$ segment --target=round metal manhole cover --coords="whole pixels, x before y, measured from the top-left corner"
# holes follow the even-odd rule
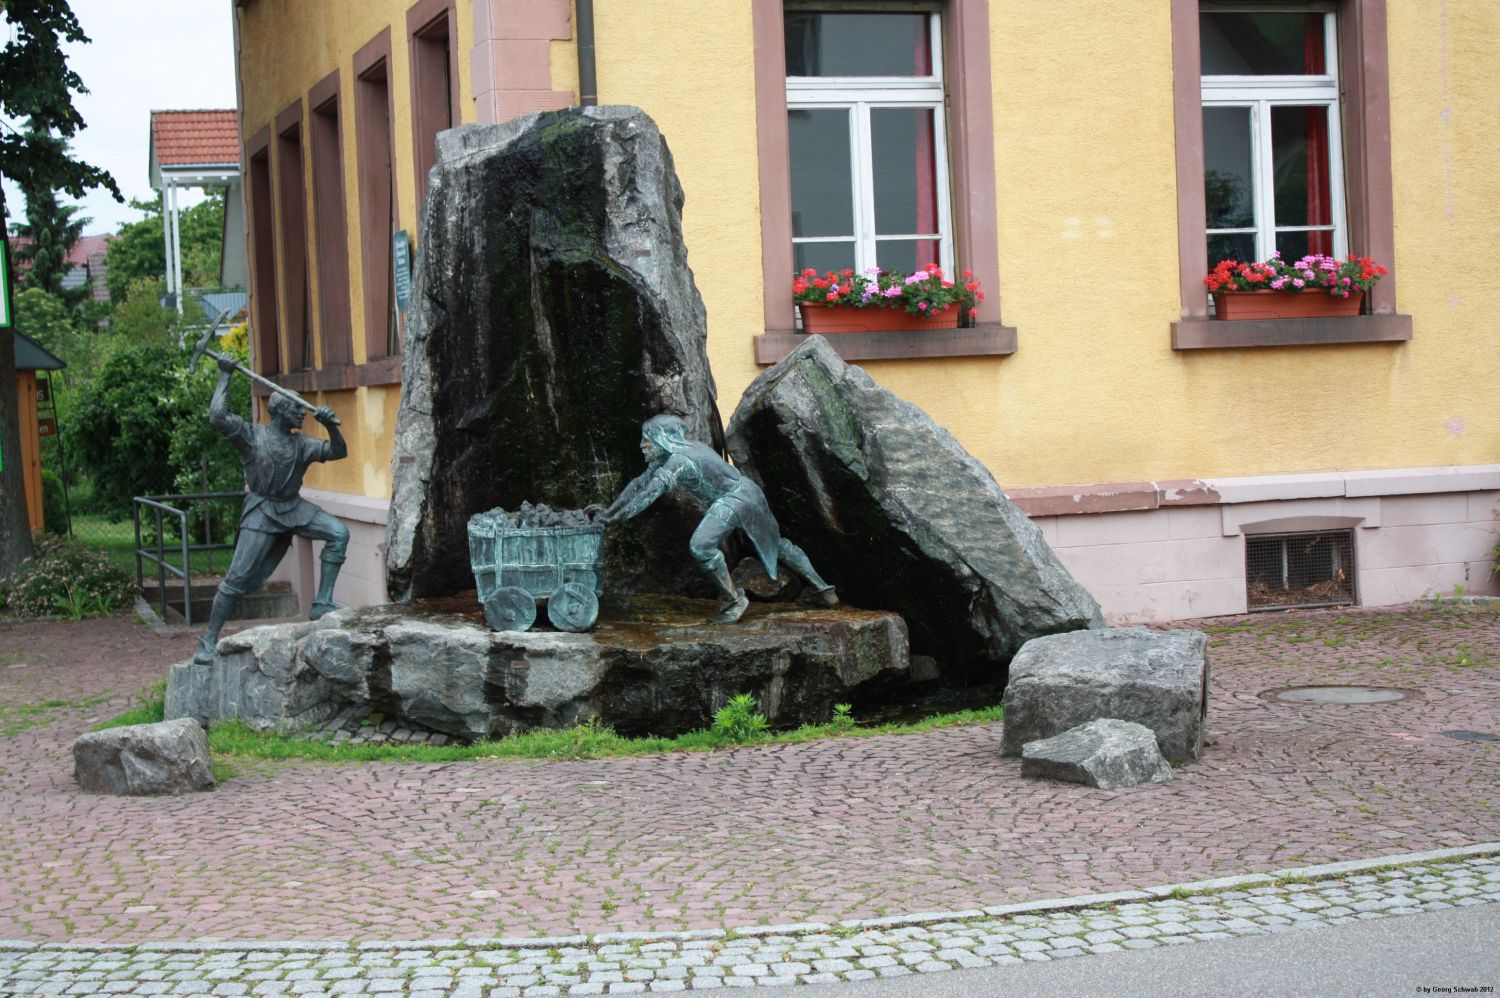
[[[1396,702],[1417,696],[1415,691],[1394,688],[1359,686],[1307,686],[1274,691],[1264,695],[1269,699],[1295,703],[1332,704],[1370,704]]]

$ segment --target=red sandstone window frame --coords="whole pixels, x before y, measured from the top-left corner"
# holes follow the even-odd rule
[[[955,256],[958,267],[971,269],[984,283],[987,295],[978,312],[978,329],[957,330],[953,337],[925,335],[908,346],[889,342],[856,343],[850,336],[888,336],[905,334],[852,334],[839,338],[838,348],[871,357],[943,356],[1011,353],[1015,348],[1015,329],[1000,325],[999,262],[988,0],[945,0],[942,15]],[[761,212],[764,336],[756,338],[756,362],[771,363],[791,340],[796,316],[790,290],[793,264],[783,0],[753,0],[754,66]]]
[[[318,368],[346,366],[352,363],[352,346],[348,238],[343,170],[343,134],[338,70],[334,70],[311,88],[307,99],[311,111],[308,134],[312,163],[314,235],[318,306],[317,338],[319,346]]]
[[[1172,324],[1172,346],[1177,350],[1250,346],[1283,346],[1354,342],[1397,342],[1411,339],[1411,318],[1396,313],[1396,276],[1389,111],[1390,99],[1386,0],[1337,0],[1336,12],[1347,217],[1351,250],[1388,266],[1391,273],[1375,287],[1367,302],[1369,314],[1350,319],[1217,321],[1209,318],[1207,290],[1202,281],[1208,271],[1199,13],[1204,10],[1254,9],[1264,4],[1209,0],[1171,0],[1176,176],[1178,192],[1181,319]]]
[[[399,226],[399,205],[395,196],[394,100],[391,84],[391,32],[388,27],[354,54],[357,181],[359,190],[360,234],[364,250],[361,254],[366,355],[368,362],[400,354],[402,328],[398,315],[395,349],[390,349],[389,336],[393,274],[390,240]]]
[[[281,327],[285,334],[282,367],[289,371],[307,370],[313,366],[312,339],[311,291],[308,273],[306,185],[304,171],[302,100],[298,98],[278,115],[275,122],[276,140],[276,181],[279,224]]]
[[[420,216],[424,204],[428,174],[436,161],[435,138],[438,132],[454,126],[461,120],[457,49],[457,16],[455,0],[420,0],[407,10],[407,28],[410,58],[411,111],[413,135],[417,209]]]
[[[280,363],[278,308],[276,289],[276,261],[271,155],[271,129],[267,125],[245,143],[246,181],[246,204],[249,223],[251,284],[251,307],[254,335],[254,364],[257,371],[267,375],[279,373]]]

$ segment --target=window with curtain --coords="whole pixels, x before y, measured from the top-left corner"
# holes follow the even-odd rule
[[[789,4],[784,15],[794,268],[914,270],[933,261],[952,271],[953,247],[943,90],[940,16],[936,9],[913,11],[909,3],[901,11],[800,9]]]
[[[1330,7],[1216,8],[1205,5],[1199,14],[1208,254],[1210,266],[1221,259],[1264,260],[1276,252],[1290,262],[1312,253],[1342,256],[1348,252],[1341,148],[1335,16]]]

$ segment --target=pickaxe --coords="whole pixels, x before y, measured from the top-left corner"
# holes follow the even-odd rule
[[[189,368],[190,373],[195,371],[199,361],[204,355],[219,361],[226,361],[232,364],[235,369],[272,391],[288,398],[316,414],[318,408],[295,392],[279,385],[269,379],[250,370],[231,358],[208,348],[208,344],[231,310],[225,309],[200,339],[194,348]],[[341,422],[335,417],[332,422],[337,425]]]

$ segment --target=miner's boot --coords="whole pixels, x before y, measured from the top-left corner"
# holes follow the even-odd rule
[[[806,581],[812,589],[803,593],[798,602],[823,607],[832,607],[838,605],[839,601],[834,587],[826,582],[816,571],[805,553],[796,545],[782,537],[778,551],[780,560]]]
[[[216,594],[213,602],[207,631],[199,640],[193,661],[197,664],[210,664],[213,660],[222,626],[231,618],[238,597],[224,592],[221,588]]]
[[[326,614],[342,608],[332,600],[332,593],[343,561],[325,558],[321,559],[321,573],[319,587],[310,609],[309,620],[317,620]]]
[[[711,619],[709,623],[733,623],[740,619],[748,607],[748,598],[744,590],[734,584],[722,553],[716,552],[713,561],[707,566],[716,584],[725,598],[717,615]]]

